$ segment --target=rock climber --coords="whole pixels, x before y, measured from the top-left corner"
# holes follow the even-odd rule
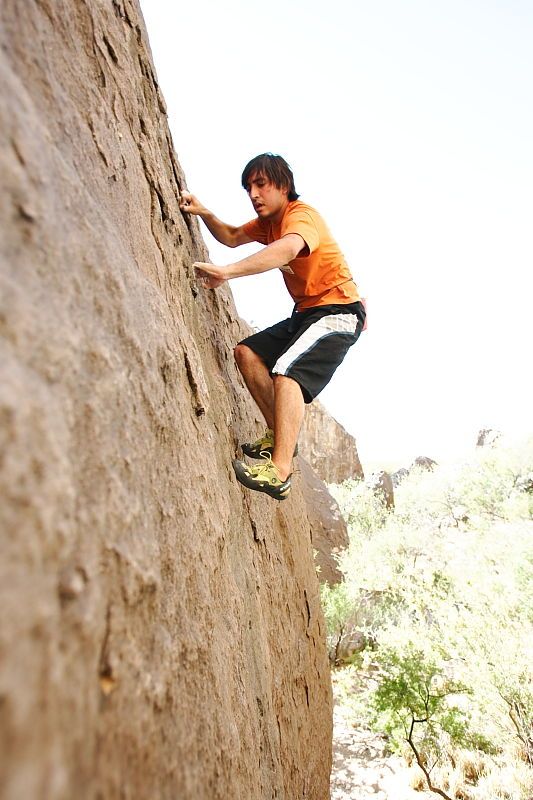
[[[235,358],[246,385],[266,421],[267,430],[256,442],[241,444],[243,454],[260,462],[254,467],[239,459],[232,463],[238,481],[250,489],[264,492],[278,500],[286,500],[291,488],[292,464],[306,403],[310,403],[328,383],[349,349],[357,341],[365,322],[365,309],[345,259],[322,217],[315,209],[299,200],[291,169],[282,156],[266,153],[255,157],[245,167],[240,180],[252,203],[256,218],[240,226],[232,226],[221,221],[192,194],[183,191],[179,208],[188,213],[200,216],[213,236],[221,243],[232,248],[256,241],[266,246],[262,250],[241,260],[222,266],[200,262],[193,263],[196,273],[207,288],[215,289],[229,279],[256,274],[279,268],[295,305],[291,317],[242,340],[235,348]]]

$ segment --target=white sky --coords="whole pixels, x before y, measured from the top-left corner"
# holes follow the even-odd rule
[[[239,179],[246,161],[266,150],[282,154],[291,165],[302,200],[318,207],[338,241],[369,304],[369,330],[362,336],[319,399],[356,439],[364,465],[409,463],[418,454],[444,460],[474,446],[478,429],[492,426],[513,433],[532,431],[531,308],[533,289],[533,2],[516,0],[301,0],[200,0],[184,3],[168,0],[141,0],[159,81],[167,103],[174,144],[191,191],[224,221],[237,225],[255,216]],[[261,328],[287,316],[292,306],[278,271],[230,282],[240,315]],[[203,227],[213,263],[226,264],[244,256],[255,247],[230,250],[216,243]]]

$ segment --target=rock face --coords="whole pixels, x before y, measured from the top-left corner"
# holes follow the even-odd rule
[[[373,492],[380,497],[385,506],[389,509],[394,508],[394,484],[391,475],[387,472],[382,470],[374,473],[368,478],[366,483]]]
[[[324,482],[329,483],[340,483],[349,478],[364,478],[363,469],[359,460],[355,439],[331,416],[319,402],[315,402],[307,406],[299,442],[300,452]]]
[[[392,482],[394,488],[398,486],[409,474],[409,469],[403,467],[391,474],[391,478]]]
[[[310,524],[312,544],[315,552],[315,561],[319,569],[319,582],[328,582],[330,585],[341,581],[343,576],[339,569],[335,556],[348,547],[349,541],[347,527],[337,503],[322,480],[318,477],[304,458],[300,456],[297,461],[302,475],[302,487],[307,509],[308,520]]]
[[[433,471],[438,464],[432,459],[426,456],[418,456],[414,461],[410,469],[417,468],[427,471]]]
[[[231,462],[239,442],[257,434],[255,411],[234,366],[231,349],[241,334],[230,291],[203,292],[197,287],[189,264],[206,256],[195,222],[181,217],[177,195],[185,180],[174,154],[138,5],[132,0],[87,0],[83,3],[13,0],[0,6],[0,230],[0,516],[2,551],[0,566],[0,795],[3,800],[142,799],[219,800],[324,800],[329,797],[331,702],[324,628],[303,497],[297,486],[285,504],[243,490],[233,477]]]
[[[478,434],[476,445],[478,447],[488,446],[492,446],[501,438],[501,434],[499,431],[492,429],[481,429]]]
[[[397,487],[404,479],[410,475],[413,470],[432,471],[438,466],[437,462],[430,458],[425,456],[420,456],[416,458],[408,469],[403,467],[391,474],[392,483],[393,487]]]

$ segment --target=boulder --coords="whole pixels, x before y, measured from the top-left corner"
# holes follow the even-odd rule
[[[321,479],[327,483],[340,483],[349,478],[364,479],[364,473],[358,455],[356,441],[327,411],[320,402],[316,401],[307,406],[299,442],[299,449],[301,454],[309,463]]]
[[[382,470],[375,472],[367,479],[366,484],[375,494],[381,498],[387,508],[391,509],[394,508],[394,488],[391,476],[388,472]]]
[[[391,474],[391,478],[393,485],[393,487],[397,487],[409,474],[409,470],[403,467]]]
[[[428,457],[424,456],[421,456],[416,458],[411,466],[411,469],[416,468],[423,470],[429,471],[433,471],[436,466],[438,466],[437,462]]]
[[[318,477],[306,460],[300,455],[298,462],[302,477],[302,487],[306,504],[308,521],[310,525],[312,545],[315,552],[315,561],[318,568],[319,582],[338,583],[344,578],[338,568],[337,555],[347,548],[349,542],[347,528],[337,503],[322,480]]]
[[[427,471],[432,471],[438,464],[433,460],[427,457],[422,456],[416,458],[409,469],[405,468],[401,468],[393,473],[391,476],[393,487],[397,487],[410,473],[412,469],[416,468]]]
[[[493,446],[501,437],[501,432],[493,429],[481,429],[478,434],[476,445],[478,447],[489,446]]]

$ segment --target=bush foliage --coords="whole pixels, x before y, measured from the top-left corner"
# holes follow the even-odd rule
[[[531,635],[533,616],[533,550],[531,545],[533,500],[533,439],[519,447],[479,448],[468,463],[429,472],[414,469],[395,490],[395,509],[390,510],[361,482],[350,481],[331,488],[349,525],[350,545],[339,561],[345,582],[322,590],[331,660],[337,665],[353,662],[357,698],[347,697],[370,724],[387,735],[392,748],[400,749],[408,743],[428,781],[442,797],[503,798],[530,800],[533,790],[530,780],[533,763],[533,699]],[[457,766],[460,752],[466,764],[482,757],[484,768],[466,771],[460,789],[453,790],[450,774]],[[373,680],[368,684],[360,679],[361,672],[372,669]],[[357,641],[362,654],[345,645]],[[449,794],[436,786],[448,786]]]

